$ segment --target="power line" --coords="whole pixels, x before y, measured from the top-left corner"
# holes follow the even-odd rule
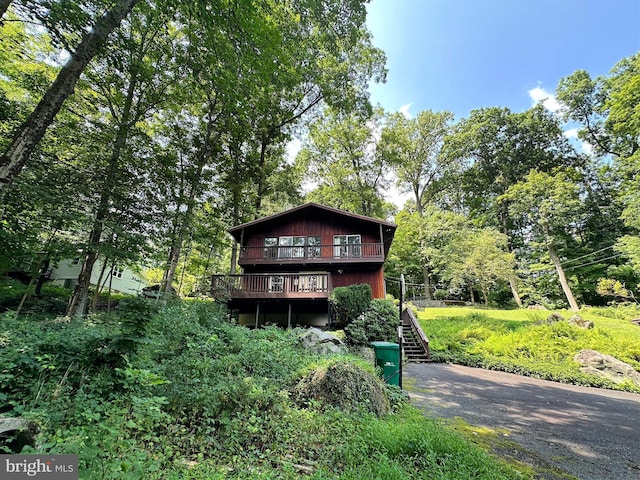
[[[570,266],[563,270],[567,271],[598,263],[619,257],[623,255],[623,253],[618,253],[618,254],[611,256],[598,259],[584,263],[583,264]],[[549,275],[552,273],[543,273],[546,272],[550,272],[556,270],[555,266],[551,265],[550,266],[536,270],[535,273],[539,272],[545,275]],[[591,255],[591,254],[580,257],[573,260],[576,260],[580,258],[584,258]],[[564,262],[559,265],[563,265],[567,262]],[[610,247],[603,249],[604,251]]]
[[[616,258],[623,255],[622,253],[618,253],[618,254],[600,259],[597,259],[593,261],[579,265],[575,266],[571,266],[565,269],[565,271],[566,271],[590,265],[601,262],[611,259]]]
[[[563,262],[561,262],[561,265],[574,262],[574,261],[579,260],[604,251],[612,248],[616,245],[611,245],[609,246],[604,248],[584,255],[579,257],[573,258],[575,259],[566,260]]]

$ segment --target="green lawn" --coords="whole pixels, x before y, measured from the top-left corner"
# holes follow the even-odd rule
[[[429,338],[432,355],[436,360],[495,369],[563,382],[640,392],[640,388],[627,383],[617,384],[581,372],[579,364],[572,359],[581,349],[591,349],[611,355],[640,369],[640,328],[629,321],[634,312],[610,308],[590,308],[580,312],[582,318],[594,321],[595,327],[589,330],[579,328],[564,322],[541,324],[552,312],[535,310],[492,310],[453,307],[449,308],[431,308],[419,311],[418,317],[425,332]],[[569,311],[557,311],[568,319],[573,313]]]

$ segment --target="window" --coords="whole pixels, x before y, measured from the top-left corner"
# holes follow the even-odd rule
[[[295,283],[298,292],[323,292],[327,291],[327,275],[314,272],[306,273],[307,272],[302,272],[295,281]]]
[[[80,260],[80,259],[81,258],[77,257],[73,259],[71,263],[72,266],[77,266],[79,264]]]
[[[303,258],[307,257],[312,258],[316,258],[321,256],[321,251],[320,244],[321,240],[319,236],[284,236],[280,237],[267,237],[264,241],[264,259],[282,259]]]
[[[264,241],[264,259],[276,259],[278,256],[278,237],[267,237]]]
[[[361,256],[361,236],[358,234],[353,234],[351,235],[338,235],[334,236],[334,256],[337,257],[348,258]]]
[[[268,291],[271,293],[284,293],[284,276],[279,275],[269,276],[269,282]]]
[[[307,239],[307,246],[308,244],[307,253],[308,258],[317,258],[321,256],[321,249],[320,247],[321,241],[319,236],[308,236]]]
[[[122,278],[123,272],[123,267],[114,266],[112,269],[112,277],[117,278]]]
[[[303,258],[304,256],[305,237],[299,236],[288,236],[284,237],[279,237],[279,245],[281,246],[279,254],[279,258]]]
[[[306,241],[306,237],[296,236],[298,237],[293,237],[293,244],[294,248],[292,250],[292,257],[295,258],[303,258],[304,256],[304,249]]]
[[[289,237],[279,237],[279,247],[278,258],[291,258],[293,255],[293,249],[291,248],[293,245],[293,237],[287,236]]]

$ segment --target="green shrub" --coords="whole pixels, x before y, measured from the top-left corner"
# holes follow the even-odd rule
[[[373,341],[395,341],[397,338],[397,329],[399,322],[399,314],[397,309],[392,301],[384,299],[374,299],[370,303],[367,309],[354,320],[345,327],[346,344],[357,346],[368,346]]]
[[[305,476],[312,479],[387,478],[418,479],[434,472],[435,478],[517,478],[480,451],[460,442],[459,437],[432,422],[404,401],[402,390],[384,385],[395,412],[379,417],[363,413],[363,409],[313,408],[298,408],[290,393],[303,376],[337,359],[309,355],[298,344],[299,331],[270,328],[251,330],[224,322],[224,312],[214,302],[176,302],[155,312],[136,300],[110,314],[93,314],[82,319],[18,316],[13,313],[0,314],[0,403],[5,416],[21,416],[37,424],[37,447],[21,453],[79,454],[80,478],[91,480],[134,478],[157,480],[245,478],[294,479]],[[116,336],[126,334],[148,340],[136,343],[134,351],[120,356],[122,362],[117,368],[104,363],[104,352]],[[338,359],[371,373],[374,367],[369,362],[346,355]]]
[[[640,318],[640,305],[636,303],[626,302],[621,302],[619,303],[614,303],[607,307],[597,307],[599,308],[588,307],[584,308],[580,311],[588,313],[592,313],[610,318],[629,320],[637,318]]]
[[[317,403],[325,408],[329,406],[342,409],[346,411],[365,411],[380,416],[389,412],[390,404],[384,384],[376,375],[354,364],[346,362],[337,362],[326,367],[319,367],[303,378],[293,389],[292,394],[296,403],[302,406],[309,406]]]
[[[5,279],[0,282],[0,310],[15,309],[19,304],[22,297],[27,290],[27,285],[17,280]]]
[[[337,328],[342,328],[349,323],[354,320],[368,308],[372,295],[372,290],[369,284],[357,284],[345,287],[336,287],[332,292],[329,299],[334,315],[334,326]]]
[[[106,362],[113,366],[120,365],[125,357],[136,354],[139,348],[150,340],[147,334],[148,326],[153,316],[158,311],[158,304],[151,300],[140,297],[129,297],[119,302],[116,314],[120,320],[120,332],[112,337],[103,352]]]
[[[48,285],[43,285],[40,296],[34,296],[35,284],[30,287],[17,280],[6,279],[0,282],[0,311],[13,310],[17,309],[24,295],[28,290],[30,295],[27,298],[22,308],[22,313],[29,314],[52,314],[57,315],[65,312],[70,294],[70,290],[58,286]]]
[[[441,301],[441,300],[445,300],[448,295],[448,291],[443,289],[436,289],[433,294],[434,298],[435,299]]]

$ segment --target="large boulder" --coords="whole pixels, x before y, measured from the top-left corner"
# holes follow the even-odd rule
[[[554,313],[549,314],[545,320],[540,320],[535,324],[538,325],[550,325],[559,322],[565,321],[565,318],[560,314],[556,312],[552,312]]]
[[[571,317],[568,321],[568,323],[580,328],[587,329],[593,329],[594,327],[594,322],[590,320],[586,320],[581,317],[580,315],[576,314]]]
[[[35,448],[35,425],[21,418],[11,417],[2,417],[0,420],[0,449],[7,449],[12,452],[16,453],[20,453],[23,447],[27,445]]]
[[[309,328],[298,337],[298,339],[306,349],[313,353],[324,355],[331,354],[340,354],[347,353],[347,348],[342,341],[337,336],[323,331],[317,328]]]
[[[292,393],[292,398],[298,405],[306,407],[317,402],[324,406],[330,406],[349,411],[364,409],[379,416],[389,412],[390,404],[384,385],[378,377],[353,364],[347,363],[337,363],[326,367],[319,367],[298,382]]]
[[[632,366],[609,355],[603,354],[594,350],[584,349],[574,356],[574,360],[582,365],[581,370],[586,373],[595,375],[606,378],[616,383],[621,383],[625,381],[630,381],[640,387],[640,373],[635,370]]]

